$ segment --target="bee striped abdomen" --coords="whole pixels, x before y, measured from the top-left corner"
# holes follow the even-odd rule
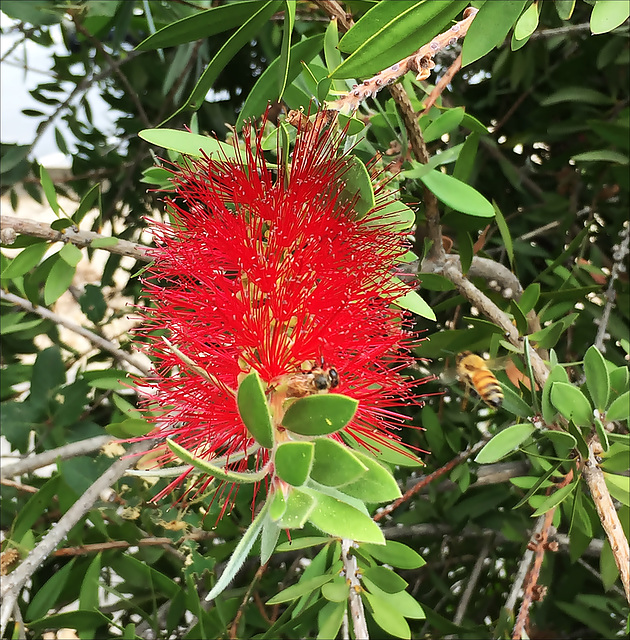
[[[497,408],[501,406],[504,396],[498,381],[493,373],[488,369],[483,358],[468,351],[460,353],[457,357],[457,371],[460,378],[465,382],[467,386],[473,387],[481,399],[490,407]]]

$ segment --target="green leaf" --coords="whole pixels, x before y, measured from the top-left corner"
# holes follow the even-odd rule
[[[145,435],[151,432],[155,427],[143,419],[135,418],[130,418],[121,422],[111,423],[105,427],[105,431],[114,437],[124,439],[138,437]]]
[[[551,441],[558,457],[565,459],[568,459],[571,451],[577,447],[577,439],[571,434],[563,431],[549,430],[545,430],[541,434]]]
[[[115,246],[118,244],[118,238],[108,237],[101,238],[96,238],[89,243],[92,248],[105,248]]]
[[[314,442],[298,442],[297,441],[280,443],[276,450],[274,460],[274,467],[277,474],[284,481],[293,486],[300,486],[304,484],[309,476],[313,462],[315,446]]]
[[[318,496],[310,494],[292,487],[286,499],[286,508],[281,518],[277,520],[278,526],[283,529],[299,529],[303,527],[316,505]]]
[[[389,471],[382,466],[372,457],[358,451],[354,453],[363,465],[367,468],[367,472],[361,476],[358,480],[344,485],[342,488],[343,493],[359,499],[364,502],[369,503],[380,503],[394,500],[400,497],[401,493],[396,481]]]
[[[327,574],[314,577],[300,582],[281,591],[266,602],[267,605],[271,605],[278,604],[295,600],[313,592],[332,580],[334,576],[331,574]]]
[[[346,52],[353,48],[353,53],[330,75],[334,78],[365,77],[379,72],[414,52],[424,43],[428,43],[438,34],[450,26],[450,21],[468,5],[467,1],[451,0],[447,2],[413,2],[379,3],[364,15],[348,32],[341,40],[339,46],[341,50]],[[388,7],[391,3],[394,7]]]
[[[50,305],[58,300],[61,295],[67,291],[71,284],[76,270],[75,267],[70,265],[66,262],[57,254],[49,273],[44,286],[44,304]]]
[[[510,29],[520,15],[526,3],[526,0],[515,0],[504,2],[485,2],[472,22],[465,37],[462,49],[462,63],[463,67],[477,60],[495,48],[503,43]]]
[[[324,58],[328,72],[332,72],[335,68],[341,64],[342,58],[338,47],[339,41],[339,33],[337,20],[335,19],[330,21],[326,29],[324,39]],[[337,83],[342,87],[344,83]]]
[[[559,17],[563,20],[568,20],[572,15],[576,0],[555,0],[555,7]]]
[[[214,599],[225,590],[245,561],[256,540],[261,532],[264,523],[266,519],[269,506],[269,502],[265,502],[260,511],[240,539],[229,560],[222,574],[206,597],[206,601],[210,601]]]
[[[40,179],[44,194],[49,204],[55,215],[59,216],[60,207],[58,202],[54,184],[48,172],[43,165],[40,165]]]
[[[343,602],[347,601],[349,592],[349,585],[343,576],[337,575],[333,580],[322,587],[322,595],[328,600],[332,602]],[[333,635],[328,637],[334,637]]]
[[[211,137],[173,129],[164,128],[162,129],[146,129],[139,132],[138,136],[151,144],[175,151],[191,157],[201,157],[205,154],[209,156],[215,155],[220,160],[232,160],[237,158],[234,146],[219,141]]]
[[[20,541],[26,533],[48,508],[54,503],[53,498],[57,493],[59,483],[61,479],[59,475],[54,475],[30,498],[17,514],[15,519],[11,527],[11,539]]]
[[[528,418],[534,414],[532,407],[527,403],[515,392],[511,386],[500,384],[504,396],[502,404],[502,408],[512,414],[522,418]]]
[[[486,464],[496,462],[508,455],[517,448],[522,443],[529,438],[536,429],[532,424],[526,423],[520,423],[509,427],[496,434],[482,449],[476,456],[475,461],[480,464]]]
[[[630,373],[627,367],[621,366],[613,369],[609,372],[611,391],[616,395],[620,394],[627,389],[630,381]]]
[[[48,243],[42,241],[24,248],[16,257],[11,260],[2,273],[3,278],[12,279],[24,275],[39,263],[49,247]]]
[[[87,193],[82,197],[78,208],[72,216],[72,221],[77,225],[82,221],[84,217],[92,208],[96,200],[100,198],[100,184],[97,183],[89,189]]]
[[[284,0],[285,7],[283,32],[281,50],[278,60],[280,61],[280,82],[279,99],[283,95],[288,79],[288,74],[290,58],[291,40],[295,21],[296,7],[296,0]]]
[[[619,571],[609,541],[605,539],[600,555],[600,574],[605,591],[609,591],[614,585],[619,575]]]
[[[523,40],[529,38],[536,29],[538,25],[539,15],[539,7],[537,2],[534,2],[523,12],[515,26],[514,33],[514,38],[517,40]]]
[[[387,593],[391,594],[400,592],[405,590],[408,585],[406,581],[391,570],[381,566],[375,566],[363,570],[363,577],[368,579],[375,584],[378,588]]]
[[[451,132],[461,124],[465,113],[463,107],[457,107],[448,109],[426,127],[422,133],[426,143],[439,139],[443,135]]]
[[[539,283],[532,283],[525,289],[518,302],[520,307],[524,314],[526,314],[530,311],[535,308],[537,302],[540,296],[541,287]]]
[[[50,609],[53,609],[59,598],[70,577],[76,558],[73,558],[60,569],[54,572],[47,582],[38,588],[29,604],[24,617],[27,622],[36,619],[41,618],[47,614]]]
[[[627,391],[615,399],[608,408],[605,415],[607,421],[613,421],[628,420],[630,417],[630,392]]]
[[[459,153],[453,172],[453,177],[465,183],[469,180],[473,170],[477,156],[480,136],[477,132],[472,132],[467,137]]]
[[[362,596],[369,606],[369,610],[376,624],[387,633],[395,637],[400,638],[407,639],[411,638],[411,632],[408,624],[403,615],[393,608],[388,601],[365,590]]]
[[[338,431],[350,423],[356,412],[358,405],[358,401],[343,395],[328,393],[329,394],[313,395],[295,400],[286,411],[282,423],[288,430],[298,434],[308,436],[327,435]]]
[[[85,610],[99,610],[99,580],[101,568],[102,553],[99,551],[90,563],[82,578],[79,600],[79,608]]]
[[[97,611],[89,611],[75,610],[70,612],[49,615],[37,620],[30,621],[28,626],[30,633],[39,635],[43,631],[47,629],[58,630],[64,628],[71,628],[76,631],[83,632],[92,632],[97,628],[109,624],[110,620],[102,613]]]
[[[403,590],[395,593],[388,593],[381,589],[368,578],[366,578],[365,585],[371,594],[377,595],[382,600],[388,603],[390,607],[402,614],[405,618],[418,619],[425,619],[426,616],[422,607],[409,593]]]
[[[397,298],[394,302],[400,308],[405,309],[421,317],[434,321],[436,320],[436,316],[434,312],[425,300],[413,289],[409,288],[409,290],[403,295]]]
[[[621,25],[626,21],[630,14],[630,3],[626,1],[616,2],[598,0],[593,8],[590,21],[591,32],[594,34],[600,34],[609,32]]]
[[[630,160],[627,155],[613,150],[605,149],[593,150],[577,154],[570,158],[575,162],[609,162],[627,166]]]
[[[497,203],[493,201],[493,206],[495,213],[495,217],[497,225],[511,265],[513,268],[514,262],[514,250],[511,236],[508,225]]]
[[[80,249],[74,245],[69,243],[62,247],[62,248],[59,252],[59,257],[72,267],[76,267],[79,262],[82,259],[83,255]]]
[[[167,25],[141,42],[135,49],[143,51],[171,47],[207,38],[239,26],[260,7],[260,0],[248,0],[219,6],[191,15]]]
[[[495,217],[495,210],[491,203],[481,194],[477,190],[449,175],[436,170],[432,170],[420,178],[425,185],[441,202],[462,213],[469,215],[487,218]]]
[[[361,434],[361,443],[357,442],[354,438],[342,431],[341,435],[349,446],[356,450],[367,452],[371,456],[386,463],[406,467],[411,467],[420,466],[424,464],[417,456],[397,441],[387,438],[383,439],[369,436],[364,433]]]
[[[329,602],[318,612],[317,625],[318,631],[317,640],[325,640],[337,637],[346,612],[346,601],[340,601],[338,602]],[[322,594],[326,588],[330,585],[324,585]]]
[[[289,541],[284,542],[277,546],[277,552],[290,551],[296,551],[298,550],[329,543],[331,541],[329,537],[315,536],[306,536],[302,538],[295,538]]]
[[[341,206],[353,203],[353,211],[355,215],[355,219],[360,220],[372,210],[375,206],[375,201],[374,190],[371,177],[364,163],[357,156],[351,155],[346,157],[341,170],[342,179],[344,183],[344,187],[338,197],[338,201]]]
[[[253,483],[260,482],[268,474],[268,470],[263,467],[259,472],[236,472],[217,466],[206,460],[196,457],[173,440],[167,437],[166,443],[169,448],[176,456],[197,469],[221,480],[225,480],[235,483]]]
[[[561,382],[568,383],[568,376],[564,367],[558,364],[552,368],[546,381],[543,390],[541,407],[542,411],[543,419],[546,424],[551,424],[554,422],[557,411],[551,402],[551,391],[552,385],[556,382]]]
[[[274,445],[274,430],[264,387],[257,371],[252,371],[240,382],[237,393],[237,403],[239,414],[250,435],[263,447],[271,449]]]
[[[561,414],[568,420],[572,421],[578,426],[586,427],[591,425],[593,421],[593,409],[589,401],[579,389],[572,384],[561,382],[556,382],[552,385],[551,392],[551,401]]]
[[[607,405],[610,392],[610,381],[607,367],[604,359],[601,353],[595,346],[591,346],[587,351],[584,357],[584,369],[586,377],[586,384],[595,406],[601,414]]]
[[[287,508],[287,502],[283,491],[278,488],[271,491],[267,499],[270,501],[269,517],[275,522],[279,520],[284,514]]]
[[[239,28],[227,41],[209,63],[197,83],[189,97],[177,111],[166,119],[169,120],[187,108],[199,109],[216,80],[227,64],[243,46],[253,39],[274,13],[279,10],[282,5],[281,0],[271,0],[264,3],[258,3],[260,9],[245,22]]]
[[[384,544],[385,540],[379,527],[371,518],[348,504],[330,496],[317,492],[316,495],[317,503],[309,517],[309,521],[318,529],[334,537],[347,538],[360,542],[370,542],[378,544]]]
[[[564,102],[580,102],[598,106],[609,105],[612,101],[611,97],[589,87],[581,86],[570,86],[562,88],[541,100],[540,105],[545,107]]]
[[[388,564],[401,569],[416,569],[425,565],[426,561],[415,551],[403,543],[391,540],[387,540],[385,546],[366,543],[362,543],[359,548],[365,551],[377,560],[382,563]]]
[[[630,506],[630,477],[626,475],[618,475],[604,472],[604,476],[606,484],[613,498],[614,498],[626,506]]]
[[[314,461],[310,476],[314,481],[327,486],[338,487],[356,480],[366,472],[367,468],[349,448],[330,438],[317,438],[314,442]]]
[[[568,497],[578,486],[579,482],[575,481],[557,490],[545,499],[532,514],[532,517],[537,517],[556,507]]]

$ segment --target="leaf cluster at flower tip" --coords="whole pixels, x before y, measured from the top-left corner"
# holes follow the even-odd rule
[[[396,450],[400,437],[391,432],[406,420],[396,408],[418,401],[415,385],[400,374],[410,361],[404,354],[413,340],[402,310],[392,304],[411,290],[392,276],[398,261],[407,251],[405,236],[392,213],[392,199],[382,184],[376,189],[376,206],[366,215],[357,216],[354,206],[359,198],[347,197],[349,156],[339,152],[345,136],[334,128],[298,132],[288,167],[267,164],[261,132],[248,125],[242,132],[243,145],[232,156],[189,159],[172,173],[175,190],[167,200],[171,222],[152,222],[156,245],[154,262],[143,279],[148,304],[142,311],[149,354],[153,357],[155,371],[146,408],[170,407],[159,415],[159,432],[189,451],[209,460],[219,456],[226,460],[256,443],[242,418],[234,394],[250,372],[256,372],[271,405],[276,390],[296,376],[305,374],[304,364],[323,362],[338,375],[339,393],[355,402],[356,412],[342,432],[355,445],[375,440]],[[263,442],[254,459],[243,455],[227,465],[232,473],[260,469],[268,462],[271,440]],[[166,330],[169,336],[166,344],[160,336]],[[177,484],[176,480],[160,496]]]

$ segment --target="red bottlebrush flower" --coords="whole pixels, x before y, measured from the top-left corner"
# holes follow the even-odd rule
[[[349,157],[338,152],[344,134],[312,129],[298,133],[289,169],[268,167],[262,147],[262,134],[247,126],[243,132],[244,148],[234,159],[206,158],[191,161],[173,172],[174,195],[167,200],[173,223],[152,223],[156,244],[153,263],[145,278],[146,296],[154,305],[143,309],[149,354],[155,358],[155,376],[150,380],[149,409],[159,408],[158,435],[167,435],[198,458],[210,460],[220,456],[227,467],[238,472],[261,467],[269,459],[268,449],[257,449],[253,465],[247,454],[256,443],[241,420],[234,395],[240,380],[254,369],[265,386],[270,406],[293,397],[331,389],[360,401],[354,419],[342,430],[359,443],[366,434],[395,448],[399,437],[393,433],[406,420],[395,408],[418,401],[410,382],[399,373],[410,361],[402,354],[412,338],[406,329],[402,311],[391,303],[409,289],[391,276],[398,259],[408,250],[403,233],[378,207],[360,220],[343,190]],[[381,208],[390,200],[381,186],[376,195]],[[169,348],[155,330],[165,331],[175,350]],[[182,475],[157,497],[163,496],[187,474]],[[175,458],[166,450],[161,463]]]

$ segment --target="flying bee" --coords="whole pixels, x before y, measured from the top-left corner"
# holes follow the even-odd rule
[[[332,367],[325,367],[322,360],[321,366],[314,366],[308,371],[301,371],[288,377],[286,397],[292,397],[299,398],[311,395],[323,393],[335,388],[339,385],[339,376],[337,370]]]
[[[465,383],[467,389],[473,388],[482,400],[489,406],[496,409],[502,405],[504,395],[497,379],[487,366],[485,360],[479,356],[469,351],[464,351],[457,355],[456,360],[456,364],[457,374],[460,380]]]

